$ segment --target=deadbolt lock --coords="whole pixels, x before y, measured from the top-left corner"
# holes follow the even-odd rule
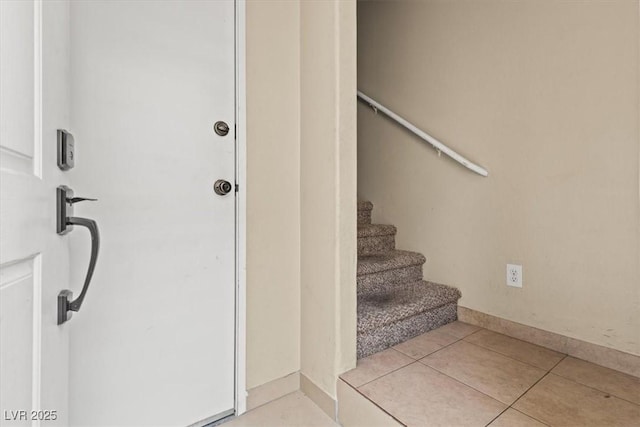
[[[221,180],[217,180],[214,184],[214,190],[216,194],[221,195],[225,195],[232,191],[232,187],[233,188],[231,183],[225,180],[219,179]]]
[[[217,121],[214,125],[214,129],[215,133],[221,136],[226,136],[229,132],[229,128],[228,124],[223,121]]]

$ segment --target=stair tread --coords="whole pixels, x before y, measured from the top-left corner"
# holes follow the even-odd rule
[[[393,269],[401,268],[414,265],[420,265],[426,263],[426,258],[422,254],[414,252],[399,250],[394,250],[385,253],[366,256],[361,256],[358,258],[357,275],[370,274]]]
[[[423,272],[422,265],[413,265],[406,267],[378,272],[370,274],[365,274],[358,276],[356,282],[358,295],[370,293],[379,293],[387,291],[392,291],[396,286],[423,280]]]
[[[369,294],[358,297],[357,315],[358,319],[358,333],[363,333],[382,326],[387,325],[448,304],[456,302],[462,296],[458,289],[445,285],[424,281],[419,281],[399,286],[392,292],[381,294]]]
[[[358,200],[357,203],[357,209],[360,210],[371,210],[373,209],[373,205],[371,202],[362,200]]]
[[[371,237],[389,235],[395,235],[397,230],[395,226],[391,225],[377,224],[359,224],[357,227],[357,237]]]

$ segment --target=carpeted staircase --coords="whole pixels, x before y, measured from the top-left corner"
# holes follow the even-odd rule
[[[429,282],[422,280],[422,267],[426,260],[422,254],[395,249],[395,240],[396,228],[391,225],[371,224],[372,203],[365,201],[358,201],[358,251],[357,290],[358,300],[357,357],[361,358],[385,349],[453,321],[457,320],[457,301],[461,295],[457,289],[447,286]]]

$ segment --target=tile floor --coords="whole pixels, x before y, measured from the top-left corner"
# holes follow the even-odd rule
[[[334,427],[339,426],[306,396],[302,392],[297,391],[252,410],[228,422],[221,424],[224,427]]]
[[[640,426],[640,379],[535,345],[460,322],[454,322],[389,349],[360,360],[357,368],[342,375],[344,381],[400,422],[408,426],[558,426]]]

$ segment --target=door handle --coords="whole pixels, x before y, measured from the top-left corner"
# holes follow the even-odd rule
[[[61,291],[58,295],[58,303],[57,324],[61,325],[70,319],[73,312],[79,311],[85,298],[94,272],[99,252],[100,242],[99,230],[96,221],[87,218],[73,217],[73,204],[82,201],[89,200],[93,201],[97,199],[90,199],[77,197],[73,197],[73,191],[64,185],[57,188],[57,233],[61,235],[66,234],[72,230],[74,225],[85,227],[89,230],[91,238],[91,255],[89,265],[80,295],[73,301],[73,291],[67,289]]]

